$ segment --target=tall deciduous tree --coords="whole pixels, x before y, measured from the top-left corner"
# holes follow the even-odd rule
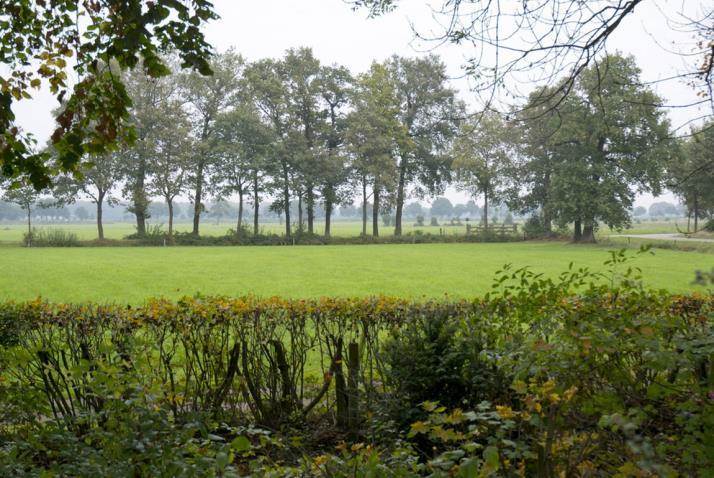
[[[450,171],[449,157],[446,153],[451,139],[456,132],[456,125],[459,113],[454,90],[448,87],[445,66],[437,56],[432,55],[425,57],[413,58],[393,57],[388,64],[395,84],[399,108],[399,117],[411,140],[406,147],[398,151],[399,158],[396,200],[395,235],[402,234],[402,215],[409,185],[414,184],[418,190],[434,195],[442,191],[444,185],[448,182]]]
[[[698,232],[700,219],[714,216],[714,122],[709,122],[694,130],[692,136],[684,142],[681,153],[676,158],[668,167],[669,180],[668,185],[683,202],[688,211],[688,215],[694,219],[694,232]]]
[[[384,64],[373,63],[368,73],[362,75],[358,78],[356,91],[353,96],[354,111],[349,114],[347,136],[350,148],[355,157],[353,167],[362,185],[363,233],[366,232],[367,206],[367,186],[371,183],[372,193],[372,235],[379,236],[379,215],[381,211],[383,195],[393,188],[396,169],[395,157],[398,151],[406,151],[412,143],[407,130],[400,120],[397,93],[388,68]]]
[[[558,146],[559,161],[553,185],[553,204],[560,223],[574,222],[574,241],[591,242],[595,240],[594,234],[600,220],[612,228],[628,226],[630,220],[629,211],[638,192],[660,193],[663,168],[673,144],[669,139],[669,125],[662,110],[657,107],[661,102],[655,93],[640,82],[640,72],[631,56],[608,55],[591,67],[585,70],[576,83],[576,91],[564,100],[563,124],[552,139]]]
[[[595,231],[600,221],[613,228],[628,226],[633,202],[637,192],[659,193],[661,187],[663,167],[674,145],[668,138],[669,126],[659,105],[662,101],[639,80],[639,70],[631,57],[609,54],[580,75],[570,95],[558,98],[557,93],[562,87],[541,88],[530,96],[530,106],[515,117],[520,126],[516,138],[518,163],[512,174],[515,186],[511,191],[509,202],[511,206],[522,211],[540,211],[547,231],[552,219],[563,226],[569,223],[574,225],[574,242],[591,242],[595,240]]]
[[[288,139],[290,131],[289,116],[286,97],[287,93],[286,84],[286,77],[283,64],[278,61],[267,59],[250,64],[246,70],[245,76],[247,90],[267,124],[271,125],[272,145],[270,149],[273,162],[277,165],[277,170],[273,177],[276,189],[280,192],[280,198],[270,206],[272,211],[279,206],[285,212],[285,231],[286,237],[291,238],[290,196],[291,176],[293,169],[292,158],[289,151],[289,143]]]
[[[563,125],[563,118],[570,104],[564,104],[556,108],[557,101],[554,90],[548,87],[535,89],[529,98],[529,103],[525,110],[516,114],[513,122],[509,125],[510,141],[513,147],[512,166],[510,170],[510,187],[507,196],[508,205],[512,210],[524,213],[537,214],[546,235],[551,234],[554,216],[553,201],[553,179],[557,172],[558,162],[568,160],[559,156],[564,145],[559,143],[560,139],[557,133]]]
[[[236,231],[239,235],[243,227],[243,212],[246,196],[252,191],[255,210],[254,219],[254,234],[257,234],[257,212],[259,205],[259,197],[262,171],[266,169],[266,157],[270,149],[271,132],[262,122],[258,113],[252,104],[246,103],[229,112],[221,114],[216,123],[216,130],[211,154],[217,158],[214,177],[218,186],[219,196],[228,197],[234,194],[238,194],[238,215]]]
[[[141,237],[146,235],[146,223],[149,216],[149,196],[147,185],[151,161],[159,154],[155,149],[161,140],[159,136],[171,130],[176,112],[174,107],[177,85],[174,77],[155,78],[147,75],[142,68],[138,67],[124,75],[127,91],[132,101],[131,114],[131,121],[136,137],[134,144],[121,148],[119,153],[124,174],[124,195],[130,202],[128,210],[135,215],[137,235]]]
[[[192,233],[198,236],[200,225],[200,215],[204,208],[203,203],[207,180],[206,175],[210,166],[210,143],[215,130],[215,125],[220,113],[228,110],[235,102],[240,88],[244,65],[244,59],[233,51],[229,51],[214,57],[211,66],[214,73],[210,76],[203,76],[193,73],[183,76],[181,83],[181,93],[186,105],[193,123],[194,135],[197,141],[194,158],[194,166],[191,176],[193,184],[192,194],[194,207]]]
[[[160,196],[166,203],[168,210],[168,233],[170,241],[173,236],[173,226],[175,214],[175,207],[174,202],[177,196],[185,193],[189,187],[188,177],[192,164],[192,156],[194,144],[191,134],[191,124],[176,100],[170,100],[168,104],[161,110],[168,114],[171,122],[163,121],[157,125],[148,147],[153,154],[146,168],[150,178],[147,189],[149,194]]]
[[[323,67],[321,72],[320,93],[326,105],[327,117],[322,134],[324,147],[320,160],[321,171],[319,177],[325,209],[325,236],[329,237],[331,233],[331,221],[334,205],[346,199],[348,189],[343,187],[347,182],[349,174],[346,155],[343,150],[346,121],[345,111],[349,103],[353,79],[348,69],[344,67],[335,66]]]
[[[294,173],[299,182],[298,189],[304,193],[307,215],[307,232],[314,233],[314,214],[317,188],[321,171],[321,165],[319,159],[318,136],[325,118],[325,112],[320,103],[321,74],[322,70],[319,60],[314,57],[311,49],[307,48],[289,49],[282,62],[284,67],[290,126],[295,129],[291,143],[291,152],[295,169]]]

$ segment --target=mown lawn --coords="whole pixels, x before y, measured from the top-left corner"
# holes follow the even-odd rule
[[[604,247],[551,243],[527,242],[523,243],[314,246],[196,247],[152,248],[146,247],[86,248],[25,248],[10,246],[0,248],[0,300],[25,300],[40,296],[53,301],[86,301],[138,303],[151,296],[178,297],[195,293],[237,295],[252,293],[264,296],[274,295],[305,297],[328,295],[357,296],[384,294],[412,297],[470,297],[486,293],[490,289],[495,272],[508,262],[554,276],[567,268],[569,263],[602,271],[608,255]],[[691,283],[696,269],[708,269],[714,266],[714,254],[663,250],[657,250],[655,256],[640,257],[635,264],[642,267],[647,285],[676,292],[698,290]]]

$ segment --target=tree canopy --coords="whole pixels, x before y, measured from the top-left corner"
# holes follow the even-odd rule
[[[217,17],[209,0],[163,0],[120,2],[109,0],[86,1],[66,0],[41,1],[25,0],[3,1],[0,13],[0,63],[8,67],[10,74],[0,77],[0,170],[5,177],[16,178],[24,175],[38,190],[49,186],[55,170],[76,173],[80,171],[80,164],[87,153],[104,154],[121,140],[130,142],[134,140],[129,111],[132,104],[120,71],[140,65],[149,77],[162,77],[170,72],[161,54],[170,51],[177,51],[182,67],[194,69],[204,75],[210,74],[209,60],[211,51],[201,31],[201,25]],[[62,106],[56,115],[57,126],[51,138],[56,160],[50,163],[50,153],[36,148],[34,138],[15,124],[13,104],[32,98],[32,91],[47,85]]]

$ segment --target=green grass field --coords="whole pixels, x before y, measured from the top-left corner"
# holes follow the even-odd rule
[[[522,243],[337,246],[253,247],[185,247],[163,248],[131,247],[101,248],[25,248],[10,246],[0,248],[0,299],[26,300],[39,296],[54,301],[85,301],[139,303],[151,296],[178,297],[195,293],[237,295],[252,293],[264,296],[275,295],[302,297],[329,295],[350,296],[385,294],[412,297],[468,297],[481,295],[489,290],[495,273],[504,263],[525,266],[553,276],[566,269],[570,262],[602,271],[608,249],[597,246],[581,246],[553,243],[526,242]],[[698,290],[691,283],[696,269],[708,269],[714,266],[714,254],[663,250],[658,250],[655,255],[639,258],[635,264],[643,269],[647,285],[676,292]]]

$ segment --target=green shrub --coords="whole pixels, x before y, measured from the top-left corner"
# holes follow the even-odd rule
[[[545,236],[545,229],[540,216],[534,215],[526,220],[523,227],[524,232],[528,238],[537,238]]]
[[[452,408],[478,404],[484,400],[491,400],[502,395],[510,383],[494,361],[490,360],[486,352],[490,348],[484,335],[471,332],[462,322],[456,321],[447,313],[440,315],[438,310],[428,316],[418,317],[409,321],[397,331],[393,332],[391,339],[385,343],[383,353],[387,368],[386,378],[394,390],[397,401],[393,410],[393,416],[403,424],[412,422],[423,415],[420,404],[426,401],[439,401],[442,405]]]
[[[30,247],[76,247],[80,245],[78,238],[76,233],[70,232],[60,229],[37,229],[33,228],[32,232],[23,234],[23,245]]]
[[[138,241],[141,245],[164,246],[167,245],[167,241],[169,241],[168,234],[163,228],[162,224],[148,225],[144,235],[139,235],[138,232],[127,236],[123,239]]]

